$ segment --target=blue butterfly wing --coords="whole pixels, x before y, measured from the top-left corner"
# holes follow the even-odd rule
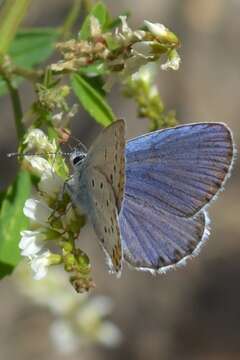
[[[142,204],[153,207],[158,210],[162,210],[174,215],[185,217],[191,217],[195,214],[215,196],[218,191],[222,186],[232,164],[233,152],[233,142],[231,132],[224,124],[218,123],[200,123],[196,124],[185,125],[150,133],[129,141],[126,147],[126,182],[125,193],[136,200],[140,200]]]
[[[201,212],[192,218],[179,217],[154,208],[150,205],[147,205],[142,201],[137,200],[127,195],[124,200],[124,204],[120,213],[119,221],[121,230],[123,251],[125,260],[134,267],[143,270],[149,270],[153,272],[164,272],[169,269],[174,265],[179,265],[183,264],[187,258],[192,255],[196,255],[202,244],[208,237],[207,220],[205,212]]]

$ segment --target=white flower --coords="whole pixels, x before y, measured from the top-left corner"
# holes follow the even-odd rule
[[[154,35],[158,37],[164,37],[168,34],[169,30],[162,24],[158,23],[152,23],[146,20],[144,20],[144,23],[150,32]]]
[[[104,345],[110,347],[114,347],[120,344],[120,343],[122,339],[122,335],[120,331],[117,327],[116,325],[109,321],[104,321],[99,328],[98,332],[97,333],[97,340],[103,344]]]
[[[24,161],[24,167],[26,168],[34,174],[34,175],[39,176],[40,176],[45,172],[51,173],[52,172],[52,168],[48,161],[42,157],[35,155],[31,156],[26,156],[23,161]]]
[[[113,303],[111,299],[111,298],[104,296],[97,296],[89,299],[86,307],[88,312],[92,311],[97,313],[102,317],[103,317],[111,313],[113,309]]]
[[[134,36],[134,33],[127,23],[127,16],[119,16],[120,19],[122,24],[121,29],[122,30],[116,29],[115,35],[119,42],[123,45],[127,46],[131,40]],[[141,36],[140,34],[137,34],[136,37]]]
[[[17,285],[19,286],[21,291],[24,295],[29,297],[35,303],[44,307],[48,307],[52,313],[56,316],[61,317],[68,316],[74,309],[78,309],[87,299],[87,294],[81,294],[81,296],[72,292],[71,286],[68,282],[68,274],[60,267],[51,266],[46,277],[42,281],[37,283],[32,279],[32,275],[26,263],[22,262],[18,268],[16,273],[20,281],[17,281]]]
[[[43,248],[44,240],[46,239],[46,235],[42,232],[38,230],[33,231],[29,230],[24,230],[26,231],[21,231],[21,240],[19,244],[19,248],[21,249],[21,255],[24,256],[33,256],[39,253]]]
[[[26,200],[23,210],[25,216],[27,217],[35,223],[48,227],[48,219],[52,213],[53,210],[49,208],[45,202],[35,199],[31,199],[31,198]]]
[[[32,258],[31,261],[31,267],[34,273],[35,273],[33,277],[35,280],[39,280],[45,277],[47,273],[49,265],[51,265],[51,263],[50,259],[51,255],[50,251],[47,250],[40,255]]]
[[[62,353],[67,354],[75,352],[78,349],[79,345],[79,338],[78,334],[74,332],[72,326],[67,322],[63,320],[57,320],[51,325],[50,330],[50,335],[53,342],[57,350]]]
[[[156,76],[157,72],[157,67],[155,63],[148,63],[140,68],[139,71],[132,75],[132,80],[135,81],[142,81],[147,84],[152,84],[153,81]]]
[[[125,67],[125,68],[121,75],[123,79],[133,74],[138,71],[141,66],[145,65],[148,61],[146,57],[138,55],[135,55],[126,60]]]
[[[132,47],[134,51],[137,55],[140,55],[146,58],[149,58],[152,54],[152,45],[155,43],[152,41],[142,41],[140,42],[134,43]]]
[[[127,16],[119,16],[120,20],[122,24],[122,31],[124,35],[129,34],[131,35],[132,33],[132,29],[128,26],[127,21]]]
[[[164,70],[172,69],[173,70],[178,70],[180,65],[181,59],[177,51],[175,50],[173,50],[171,56],[170,54],[169,58],[166,63],[161,65],[161,69]]]
[[[108,298],[103,296],[99,296],[94,298],[87,300],[89,301],[85,303],[85,306],[80,307],[78,311],[76,312],[75,317],[75,318],[83,332],[87,335],[93,334],[94,332],[95,336],[97,336],[99,329],[99,328],[95,325],[98,324],[101,319],[110,313],[111,313],[113,305],[111,299]]]
[[[37,128],[29,131],[24,141],[27,145],[28,149],[32,149],[35,148],[39,151],[54,152],[56,151],[54,144],[51,144],[48,139],[45,133],[41,130]]]
[[[52,198],[56,197],[62,190],[63,188],[63,181],[56,173],[52,172],[53,173],[46,172],[42,174],[40,181],[38,185],[40,191],[48,195]]]

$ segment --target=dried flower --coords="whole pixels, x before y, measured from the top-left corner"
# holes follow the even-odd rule
[[[171,51],[179,46],[179,41],[175,34],[168,30],[164,25],[157,23],[155,24],[145,20],[144,24],[147,30],[132,30],[128,25],[126,16],[120,16],[121,25],[114,33],[108,32],[103,32],[98,20],[93,16],[90,19],[91,36],[87,40],[77,39],[72,39],[66,42],[60,43],[57,46],[64,57],[57,64],[53,64],[51,68],[55,71],[78,71],[80,68],[95,64],[105,69],[105,73],[111,77],[111,80],[107,79],[107,83],[104,87],[109,89],[113,78],[124,82],[128,76],[133,74],[139,70],[141,66],[153,61],[157,61],[163,54],[167,55],[169,62],[164,67],[176,69],[177,65],[177,58],[170,62],[170,58]]]

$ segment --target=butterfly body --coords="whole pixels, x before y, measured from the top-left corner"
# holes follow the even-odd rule
[[[110,270],[120,275],[122,266],[122,243],[119,225],[119,214],[124,193],[124,189],[125,177],[124,173],[125,167],[125,141],[124,120],[119,120],[104,130],[96,140],[84,158],[77,149],[72,155],[72,162],[74,169],[73,177],[66,183],[66,188],[72,199],[73,203],[87,214],[93,226],[99,241],[107,256],[108,263]],[[74,164],[74,160],[78,157],[82,160]]]
[[[98,238],[109,259],[110,270],[120,274],[123,259],[135,268],[155,272],[161,272],[177,265],[181,265],[188,257],[196,255],[208,235],[208,218],[205,208],[223,187],[225,181],[230,172],[233,158],[233,144],[231,132],[223,123],[200,123],[184,125],[147,134],[131,140],[125,145],[125,129],[123,120],[118,120],[103,131],[93,144],[86,156],[79,165],[74,165],[74,174],[67,184],[68,191],[74,203],[87,213],[92,223]],[[73,159],[80,155],[75,153]]]

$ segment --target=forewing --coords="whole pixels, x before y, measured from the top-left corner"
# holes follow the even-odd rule
[[[222,186],[228,174],[232,163],[233,153],[233,143],[230,130],[223,124],[219,123],[200,123],[181,126],[174,128],[153,132],[132,140],[127,143],[126,150],[126,183],[125,190],[126,194],[138,200],[145,206],[149,206],[149,204],[156,209],[166,211],[177,216],[190,217],[195,214],[214,197]]]
[[[120,215],[120,226],[122,237],[123,251],[125,260],[134,267],[141,270],[148,270],[152,272],[164,272],[173,267],[183,264],[188,257],[196,255],[202,244],[208,235],[206,223],[206,215],[202,211],[193,218],[189,218],[179,217],[156,209],[148,205],[142,203],[126,195]]]
[[[84,192],[85,190],[85,200],[80,202],[83,204],[93,226],[100,243],[108,256],[108,264],[111,271],[120,274],[122,263],[122,250],[120,233],[118,219],[118,211],[114,194],[111,183],[109,183],[105,176],[97,170],[93,168],[86,168],[81,179],[82,183],[81,187]]]
[[[116,200],[118,211],[120,210],[124,192],[125,174],[125,125],[124,120],[117,120],[109,126],[104,129],[97,138],[92,145],[88,152],[86,161],[89,167],[97,169],[100,172],[107,178],[109,184],[111,184]]]

